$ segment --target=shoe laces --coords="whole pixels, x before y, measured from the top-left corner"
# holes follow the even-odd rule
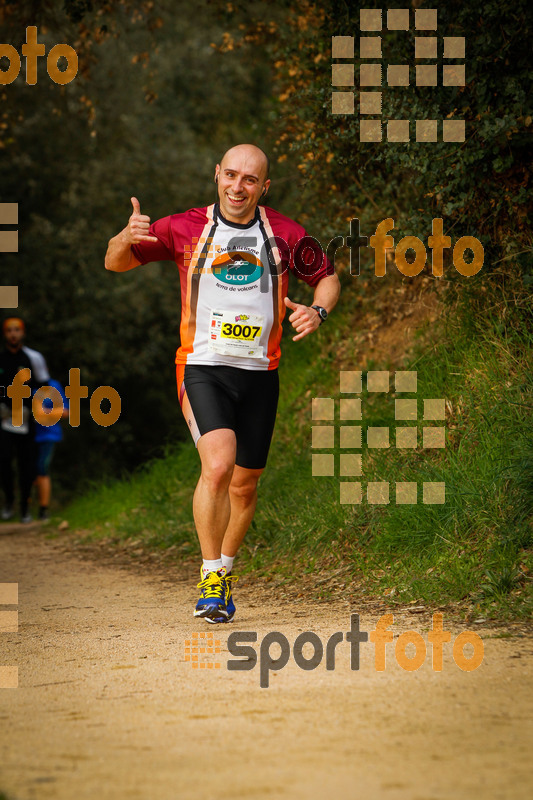
[[[224,599],[226,592],[226,584],[227,578],[224,576],[220,576],[215,572],[209,572],[205,578],[197,584],[197,588],[201,589],[203,597],[207,599],[209,598]]]
[[[226,603],[228,602],[232,594],[232,590],[231,583],[238,581],[239,577],[231,574],[227,574],[225,577],[226,587]]]

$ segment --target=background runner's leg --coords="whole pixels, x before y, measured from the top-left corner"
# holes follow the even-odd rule
[[[12,461],[14,456],[15,447],[13,439],[21,434],[15,434],[0,430],[0,475],[2,486],[4,493],[4,504],[6,508],[11,508],[14,503],[14,482]]]
[[[222,542],[230,517],[230,502],[228,490],[234,469],[236,453],[236,439],[234,431],[226,428],[211,431],[201,436],[197,446],[201,461],[202,469],[193,500],[193,513],[203,558],[209,560],[220,559]]]
[[[20,495],[20,503],[21,509],[23,516],[27,513],[31,492],[33,482],[35,477],[36,469],[34,441],[32,436],[29,432],[28,434],[18,435],[17,444],[17,456],[19,477]]]
[[[231,508],[231,512],[228,525],[223,538],[222,551],[226,556],[235,556],[253,518],[257,500],[257,483],[264,469],[248,469],[235,465],[229,489],[229,496]]]

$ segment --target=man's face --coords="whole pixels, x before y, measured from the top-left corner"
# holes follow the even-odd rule
[[[18,349],[24,336],[24,329],[19,322],[13,321],[14,322],[9,322],[4,331],[4,338],[9,348],[14,350]]]
[[[264,160],[260,153],[244,148],[235,148],[227,153],[224,157],[221,164],[216,166],[216,174],[218,178],[218,192],[221,211],[224,217],[231,222],[246,224],[254,217],[256,207],[264,189],[269,187],[271,181],[265,180],[266,168]]]

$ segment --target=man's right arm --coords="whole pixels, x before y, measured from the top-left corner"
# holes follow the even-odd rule
[[[145,241],[150,242],[158,242],[157,238],[149,235],[150,217],[140,213],[140,204],[136,197],[131,198],[133,210],[126,227],[117,235],[109,241],[105,259],[105,268],[110,271],[121,272],[130,270],[142,263],[131,252],[132,245]]]

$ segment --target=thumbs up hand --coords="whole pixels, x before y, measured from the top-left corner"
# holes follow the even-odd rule
[[[290,297],[284,297],[285,306],[294,312],[289,317],[289,321],[298,334],[293,337],[293,341],[297,341],[303,338],[317,329],[320,325],[321,320],[316,310],[310,307],[300,304],[295,303],[288,298]]]
[[[155,237],[149,235],[150,221],[150,217],[141,213],[139,200],[135,197],[131,197],[133,211],[130,217],[125,231],[129,244],[136,244],[143,241],[154,242],[159,240]]]

